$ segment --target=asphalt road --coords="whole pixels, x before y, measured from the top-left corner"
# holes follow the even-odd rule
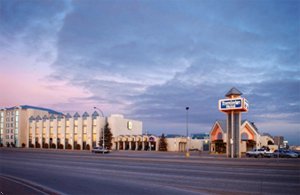
[[[72,151],[20,149],[0,149],[0,163],[1,167],[0,176],[17,178],[27,183],[35,186],[44,187],[48,192],[52,192],[58,194],[144,194],[216,194],[299,194],[300,190],[300,159],[251,159],[247,158],[239,159],[229,159],[222,156],[199,155],[198,153],[193,153],[191,158],[186,159],[183,153],[139,152],[116,152],[109,154],[95,154],[85,151]],[[20,190],[16,188],[16,194],[19,194]],[[0,180],[3,190],[4,182]]]

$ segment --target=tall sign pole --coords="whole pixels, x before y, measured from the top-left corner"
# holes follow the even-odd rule
[[[188,118],[188,113],[189,107],[186,107],[186,135],[187,139],[186,148],[186,157],[189,157],[190,156],[189,149],[189,136],[188,121],[189,123]]]
[[[219,100],[218,106],[220,111],[226,113],[227,115],[227,138],[226,151],[227,157],[235,158],[239,158],[241,157],[241,153],[240,149],[241,143],[240,129],[241,125],[241,113],[243,112],[247,112],[249,106],[247,101],[245,98],[241,97],[242,93],[237,89],[233,87],[226,95],[226,97],[228,98]]]

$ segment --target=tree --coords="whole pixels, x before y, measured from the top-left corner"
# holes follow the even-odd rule
[[[166,139],[163,133],[162,135],[159,142],[159,151],[167,151],[167,144]]]
[[[112,148],[112,135],[111,130],[108,123],[107,122],[104,128],[104,140],[105,148],[110,149]],[[103,144],[103,136],[101,135],[99,143],[100,146],[104,145]]]

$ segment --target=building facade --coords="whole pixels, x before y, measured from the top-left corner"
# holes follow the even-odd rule
[[[56,115],[52,115],[49,117],[45,115],[43,116],[29,117],[27,143],[28,147],[43,148],[72,149],[76,149],[89,150],[93,147],[97,146],[102,135],[105,124],[108,123],[114,137],[118,136],[122,134],[127,135],[142,135],[142,122],[140,121],[126,119],[121,115],[112,115],[109,117],[100,116],[96,111],[90,115],[86,112],[82,115],[75,113],[72,117],[70,114],[54,116]]]
[[[10,146],[21,147],[22,143],[26,143],[28,119],[30,116],[34,116],[43,115],[50,116],[50,114],[57,115],[62,113],[60,113],[50,109],[31,106],[25,105],[21,105],[19,106],[18,106],[7,108],[0,109],[0,142],[1,146]]]
[[[240,129],[240,134],[241,140],[239,143],[241,152],[244,153],[255,148],[260,148],[264,146],[268,147],[272,150],[275,150],[278,146],[274,145],[274,141],[272,137],[267,134],[261,134],[259,133],[257,128],[254,123],[246,120],[243,120]],[[213,153],[226,153],[227,141],[227,130],[226,121],[224,120],[218,120],[220,121],[216,121],[212,128],[210,132],[210,151]]]
[[[118,150],[125,150],[146,151],[159,151],[159,149],[160,137],[153,135],[145,135],[139,134],[141,135],[120,135],[114,138],[113,140],[114,144],[113,145],[113,149]],[[187,142],[187,138],[185,137],[181,137],[177,136],[179,137],[165,138],[167,145],[167,151],[176,152],[183,152],[186,150]]]
[[[275,144],[279,145],[280,148],[284,148],[285,147],[284,144],[284,137],[282,136],[275,136],[273,137]]]

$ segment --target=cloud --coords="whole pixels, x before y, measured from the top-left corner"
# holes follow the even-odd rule
[[[0,43],[10,47],[0,46],[0,50],[10,54],[12,50],[20,56],[26,57],[26,53],[36,56],[36,67],[45,66],[39,70],[44,71],[43,86],[56,86],[56,83],[64,83],[65,87],[77,88],[80,92],[67,96],[64,102],[52,102],[53,107],[72,111],[72,105],[82,105],[78,109],[88,109],[96,105],[105,108],[105,113],[122,113],[130,117],[143,120],[146,128],[158,133],[162,131],[178,131],[184,127],[185,119],[185,107],[190,106],[190,120],[192,131],[208,131],[216,119],[225,118],[224,114],[217,111],[217,102],[233,85],[241,90],[250,103],[250,111],[243,116],[267,128],[272,127],[266,123],[294,124],[293,129],[299,124],[299,91],[299,41],[299,1],[230,1],[226,2],[212,1],[190,1],[183,3],[179,1],[100,1],[94,0],[76,1],[56,1],[12,1],[3,3],[2,20],[0,24]],[[279,125],[265,130],[276,131],[283,126]]]

